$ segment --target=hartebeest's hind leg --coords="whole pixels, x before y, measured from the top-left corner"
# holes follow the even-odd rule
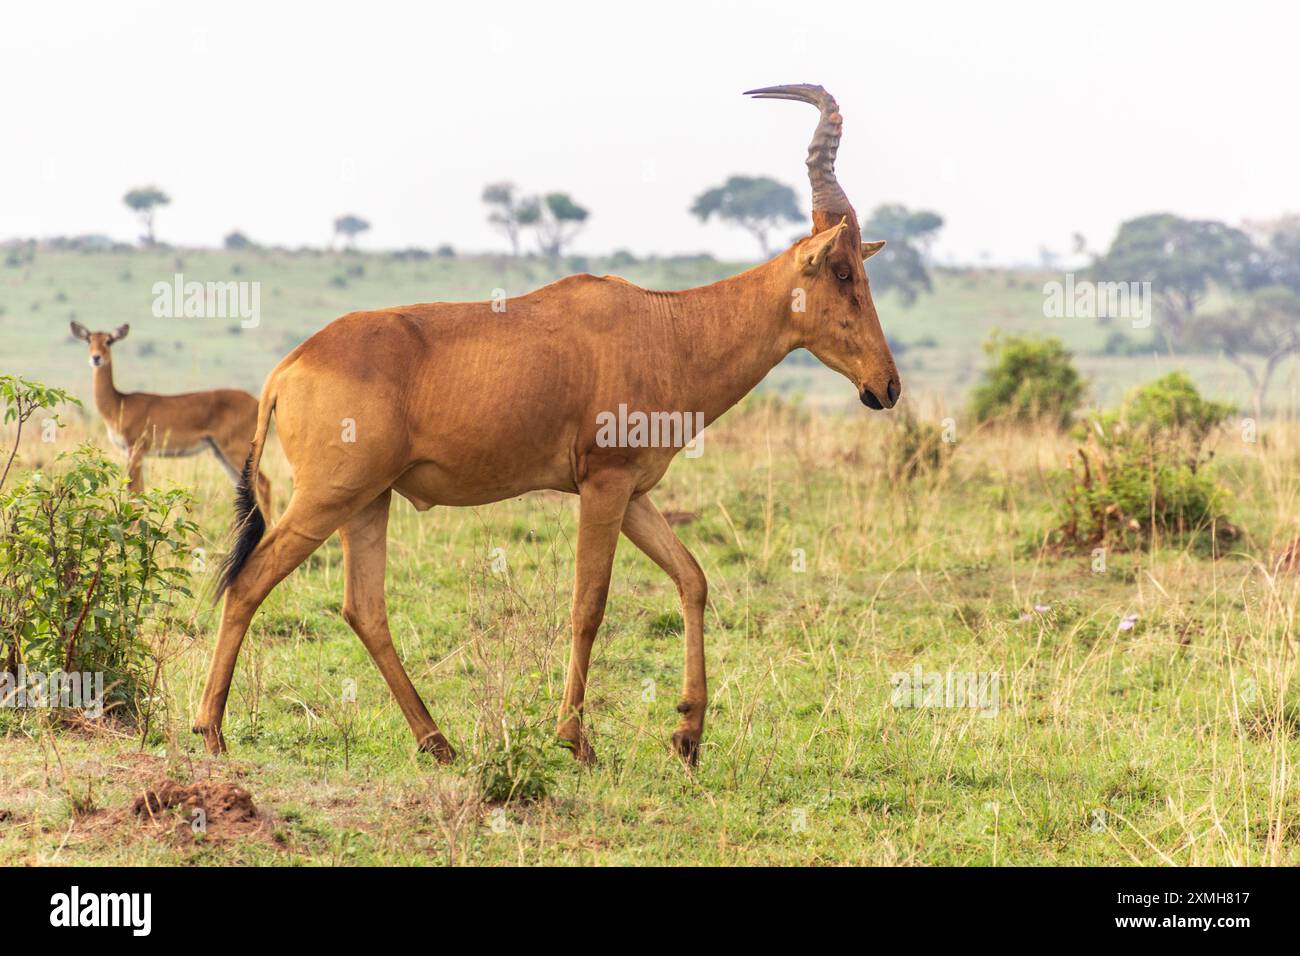
[[[209,753],[219,753],[225,749],[221,727],[237,657],[252,616],[271,590],[320,546],[348,515],[344,510],[305,503],[299,498],[292,499],[281,520],[266,533],[226,591],[220,628],[203,694],[193,730],[203,736]]]
[[[414,734],[421,750],[433,753],[440,762],[450,762],[456,755],[431,717],[403,667],[393,645],[386,612],[385,583],[387,531],[391,494],[389,489],[340,528],[344,559],[345,589],[342,613],[376,663]]]
[[[615,471],[603,471],[591,475],[580,488],[580,506],[572,619],[572,645],[557,735],[571,747],[576,758],[585,763],[594,762],[595,755],[582,728],[582,714],[592,645],[604,613],[617,541],[634,483],[630,477]]]
[[[665,571],[677,586],[683,608],[685,655],[682,695],[677,709],[681,715],[679,726],[672,736],[673,747],[676,753],[693,765],[697,762],[707,700],[703,632],[703,616],[707,600],[707,581],[699,565],[671,528],[663,516],[646,495],[629,502],[621,529],[633,543]]]

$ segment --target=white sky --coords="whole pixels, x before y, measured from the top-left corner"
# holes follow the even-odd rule
[[[234,227],[267,243],[324,243],[335,216],[353,211],[374,223],[364,247],[451,244],[466,251],[506,247],[485,222],[479,195],[484,182],[508,177],[527,190],[566,190],[594,213],[577,251],[691,252],[752,257],[753,241],[744,233],[698,222],[686,212],[695,194],[734,173],[768,174],[794,185],[807,206],[804,154],[817,115],[810,106],[742,98],[747,87],[792,82],[820,82],[837,97],[846,120],[838,176],[861,214],[883,200],[931,208],[947,219],[938,255],[959,261],[1030,262],[1041,244],[1065,252],[1076,229],[1101,248],[1123,219],[1158,209],[1234,222],[1300,210],[1300,126],[1297,122],[1297,4],[817,2],[458,3],[265,3],[7,3],[0,15],[0,86],[5,98],[0,156],[0,237],[100,232],[130,240],[139,232],[120,197],[131,186],[156,182],[173,197],[157,221],[161,240],[213,245]]]

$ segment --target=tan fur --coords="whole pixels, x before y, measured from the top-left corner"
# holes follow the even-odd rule
[[[145,456],[170,457],[187,456],[210,450],[236,482],[247,459],[256,425],[258,406],[257,398],[246,392],[230,388],[173,395],[119,392],[114,384],[111,346],[129,334],[128,324],[110,332],[90,332],[75,321],[71,325],[72,335],[88,343],[96,406],[105,423],[110,442],[127,457],[130,490],[136,494],[143,490],[142,465]],[[258,472],[258,494],[266,509],[270,507],[270,481]]]
[[[692,763],[698,754],[706,703],[703,625],[707,588],[702,571],[648,497],[680,448],[599,446],[598,415],[619,409],[695,413],[711,423],[744,396],[787,354],[802,346],[887,406],[897,400],[898,376],[871,299],[856,216],[813,211],[813,234],[761,266],[709,286],[677,292],[647,291],[614,277],[572,276],[507,302],[503,312],[488,302],[423,304],[350,314],[326,326],[276,365],[263,390],[253,456],[256,463],[272,411],[294,476],[294,492],[286,510],[230,581],[211,667],[195,726],[212,752],[222,750],[221,722],[238,651],[254,611],[271,590],[337,529],[346,554],[344,615],[373,655],[420,744],[445,761],[454,755],[392,650],[383,594],[387,514],[392,491],[419,507],[480,505],[544,488],[573,493],[580,499],[571,657],[557,733],[582,761],[594,756],[581,724],[591,647],[603,615],[615,548],[621,532],[670,575],[682,595],[687,659],[673,749]]]

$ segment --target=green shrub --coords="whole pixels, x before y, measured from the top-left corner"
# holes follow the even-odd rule
[[[1012,336],[1004,339],[994,335],[984,346],[992,361],[971,396],[971,412],[979,422],[997,419],[1025,422],[1050,422],[1061,428],[1068,426],[1084,392],[1084,383],[1072,362],[1072,357],[1058,338],[1038,339]]]
[[[892,481],[909,481],[938,471],[949,456],[954,446],[951,442],[945,441],[943,428],[934,422],[920,419],[908,408],[893,417],[893,427],[886,442],[886,469]]]
[[[131,719],[143,713],[151,672],[145,626],[165,625],[177,596],[188,595],[192,537],[197,529],[187,516],[193,498],[180,489],[153,490],[140,495],[129,494],[121,469],[89,443],[58,457],[51,468],[30,473],[7,490],[0,487],[0,672],[17,675],[20,664],[29,673],[102,673],[106,708]],[[36,410],[67,398],[61,392],[8,376],[0,380],[0,396],[6,400],[6,417],[21,424]]]
[[[556,746],[554,734],[538,724],[518,724],[504,729],[501,736],[491,741],[477,767],[477,774],[480,796],[488,802],[533,801],[543,799],[553,789],[556,771],[570,759]]]
[[[1149,439],[1181,446],[1199,452],[1214,430],[1236,412],[1233,405],[1203,399],[1186,372],[1175,371],[1132,391],[1123,411],[1125,421],[1129,428],[1145,433]]]
[[[1149,543],[1156,534],[1177,543],[1208,543],[1212,548],[1239,535],[1238,529],[1227,519],[1229,493],[1216,482],[1209,466],[1213,455],[1206,446],[1213,433],[1233,412],[1232,406],[1203,399],[1185,373],[1175,372],[1131,391],[1120,410],[1092,414],[1074,433],[1079,442],[1077,461],[1069,470],[1059,514],[1061,522],[1054,535],[1058,543],[1073,550],[1102,546],[1129,548]]]

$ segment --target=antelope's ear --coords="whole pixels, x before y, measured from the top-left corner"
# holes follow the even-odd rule
[[[816,275],[820,270],[827,256],[842,233],[848,227],[846,221],[842,219],[840,223],[817,234],[805,241],[798,254],[798,262],[802,272],[806,275],[811,276]]]
[[[886,244],[886,240],[878,240],[869,242],[863,242],[861,246],[861,253],[863,262],[870,258],[882,249]]]
[[[86,341],[89,340],[90,333],[86,328],[76,321],[71,321],[70,326],[71,334],[76,338]]]
[[[130,327],[129,324],[124,324],[115,329],[107,343],[111,345],[125,338],[129,332]]]

